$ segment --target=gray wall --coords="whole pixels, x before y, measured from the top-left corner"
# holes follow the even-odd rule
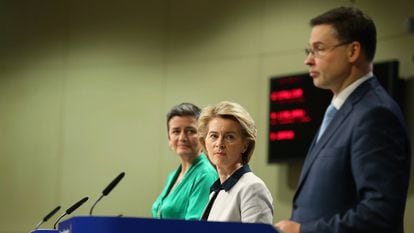
[[[266,182],[275,200],[275,221],[289,217],[292,197],[300,170],[301,163],[281,164],[267,164],[268,83],[271,76],[306,72],[303,49],[307,43],[310,30],[307,23],[310,18],[330,8],[342,5],[352,5],[349,1],[320,0],[316,1],[294,0],[290,1],[252,0],[196,1],[188,0],[118,1],[95,0],[29,1],[1,1],[0,14],[0,121],[0,233],[26,233],[49,211],[59,204],[65,209],[86,195],[92,199],[77,211],[75,215],[87,214],[92,203],[111,179],[124,170],[127,175],[117,188],[95,208],[96,215],[119,215],[149,217],[151,205],[163,186],[167,174],[178,165],[178,159],[168,148],[164,115],[171,106],[183,101],[190,101],[201,106],[227,100],[239,102],[251,113],[257,124],[259,132],[257,147],[251,165],[256,174]],[[404,19],[414,15],[414,3],[408,0],[382,1],[350,1],[371,15],[377,24],[379,37],[376,61],[395,59],[400,60],[400,75],[408,81],[407,120],[414,135],[414,78],[413,54],[414,36],[404,30]],[[414,191],[412,178],[407,207],[406,232],[414,232],[414,223],[409,221],[414,215]],[[56,218],[43,226],[50,227]]]

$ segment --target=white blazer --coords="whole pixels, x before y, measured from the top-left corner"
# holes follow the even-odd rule
[[[210,221],[226,221],[239,222],[262,223],[272,224],[273,218],[273,200],[270,192],[262,180],[251,172],[248,172],[243,174],[230,190],[223,189],[218,191],[219,193],[212,207],[207,220]],[[214,195],[215,191],[210,194],[210,200]]]

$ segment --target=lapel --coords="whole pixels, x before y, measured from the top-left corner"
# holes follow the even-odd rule
[[[342,125],[352,111],[355,105],[365,94],[369,90],[375,88],[379,83],[375,77],[366,81],[359,86],[355,90],[347,99],[342,106],[338,111],[328,126],[318,142],[316,142],[317,134],[316,134],[310,147],[307,154],[302,170],[294,198],[295,199],[308,175],[311,168],[314,162],[318,156],[320,152],[326,145],[336,132],[338,128]]]

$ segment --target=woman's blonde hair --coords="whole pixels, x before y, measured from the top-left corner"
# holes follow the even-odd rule
[[[246,150],[242,155],[242,163],[246,164],[249,162],[255,148],[255,143],[257,135],[257,130],[254,121],[248,112],[240,105],[236,103],[227,101],[223,101],[213,106],[208,106],[203,109],[200,115],[199,119],[198,130],[199,140],[202,146],[204,151],[207,153],[205,145],[205,139],[207,135],[208,131],[208,125],[211,120],[218,117],[226,119],[231,119],[239,123],[241,127],[241,133],[243,138],[248,141],[248,146]]]

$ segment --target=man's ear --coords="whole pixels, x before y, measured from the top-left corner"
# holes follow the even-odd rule
[[[348,57],[350,62],[356,62],[362,55],[362,51],[361,44],[359,42],[355,41],[348,46]]]

